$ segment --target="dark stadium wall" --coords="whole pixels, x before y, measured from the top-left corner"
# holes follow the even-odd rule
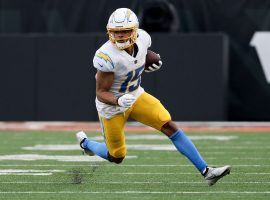
[[[182,33],[206,33],[221,32],[227,35],[229,39],[229,79],[228,102],[228,120],[235,121],[251,121],[270,120],[270,84],[267,80],[260,60],[256,48],[250,44],[255,33],[259,31],[270,31],[270,0],[264,0],[257,1],[253,0],[243,0],[235,1],[225,0],[221,1],[205,0],[129,0],[122,1],[116,0],[101,0],[97,1],[81,0],[76,1],[72,0],[24,0],[23,3],[19,0],[0,0],[0,33],[4,34],[17,33],[38,33],[55,34],[76,33],[105,32],[105,27],[109,16],[114,9],[121,7],[128,7],[134,10],[140,18],[142,27],[149,31],[176,31]],[[157,15],[150,15],[157,12],[146,12],[152,1],[152,5],[159,5],[165,9],[164,2],[168,2],[173,9],[175,19],[173,29],[164,26],[164,21],[160,19],[156,19]],[[158,20],[160,23],[157,27]],[[159,14],[158,17],[163,15]]]
[[[32,120],[37,119],[36,107],[37,99],[37,76],[36,78],[37,70],[37,66],[36,39],[31,37],[26,37],[22,36],[20,37],[0,36],[0,53],[1,57],[0,62],[0,120]]]
[[[92,66],[92,59],[96,50],[107,38],[105,34],[84,34],[82,35],[57,35],[53,36],[43,35],[28,35],[0,36],[0,50],[1,80],[0,119],[5,121],[30,120],[46,121],[55,120],[68,121],[97,120],[97,115],[95,107],[95,70]],[[227,37],[221,34],[190,35],[172,34],[152,34],[153,44],[152,49],[161,54],[164,64],[159,72],[143,74],[142,86],[148,91],[160,99],[170,112],[175,120],[227,120],[227,78],[228,42]]]

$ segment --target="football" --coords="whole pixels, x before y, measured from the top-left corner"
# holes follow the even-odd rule
[[[158,65],[160,60],[161,60],[158,54],[150,50],[147,50],[147,53],[145,63],[145,70],[147,70],[149,66],[150,66],[154,63]]]

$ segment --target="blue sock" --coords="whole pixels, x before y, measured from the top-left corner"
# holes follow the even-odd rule
[[[179,130],[178,130],[171,136],[170,137],[171,140],[179,152],[180,152],[188,158],[195,166],[200,172],[202,175],[207,166],[206,162],[203,159],[193,143],[192,142],[184,133],[183,131]]]
[[[99,156],[107,160],[108,160],[108,150],[106,145],[105,142],[101,143],[101,142],[92,141],[88,139],[85,139],[84,143],[83,141],[83,147],[88,149],[94,153],[94,154]]]

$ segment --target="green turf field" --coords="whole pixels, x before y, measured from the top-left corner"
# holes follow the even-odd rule
[[[219,166],[229,164],[233,167],[231,174],[225,177],[213,187],[208,187],[203,179],[184,157],[176,151],[171,150],[170,141],[165,138],[156,136],[162,136],[158,133],[146,133],[146,139],[142,138],[143,134],[127,134],[127,143],[129,147],[128,154],[129,158],[120,165],[113,164],[97,160],[87,161],[90,157],[86,156],[82,157],[80,151],[76,149],[76,144],[74,133],[66,132],[55,133],[37,132],[0,132],[0,199],[58,199],[149,199],[213,199],[217,200],[224,199],[270,199],[270,133],[205,133],[201,134],[187,133],[193,140],[209,165]],[[86,133],[93,138],[98,133]],[[59,145],[60,150],[56,150],[54,145]],[[149,150],[150,146],[160,150]],[[139,150],[141,144],[146,150]],[[82,160],[75,161],[76,156]],[[225,136],[223,139],[216,136]],[[60,161],[67,159],[71,161]]]

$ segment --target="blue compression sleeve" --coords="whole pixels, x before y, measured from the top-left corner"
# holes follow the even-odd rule
[[[203,173],[204,169],[208,166],[207,165],[203,158],[202,158],[200,154],[193,143],[192,142],[185,134],[183,131],[179,130],[173,134],[170,138],[172,142],[175,146],[179,152],[180,152],[188,158],[203,175]]]
[[[85,141],[83,143],[84,148],[86,148],[93,152],[94,154],[99,156],[107,160],[108,160],[108,150],[106,145],[105,142],[101,143],[100,142],[92,141],[88,139],[85,139]]]

